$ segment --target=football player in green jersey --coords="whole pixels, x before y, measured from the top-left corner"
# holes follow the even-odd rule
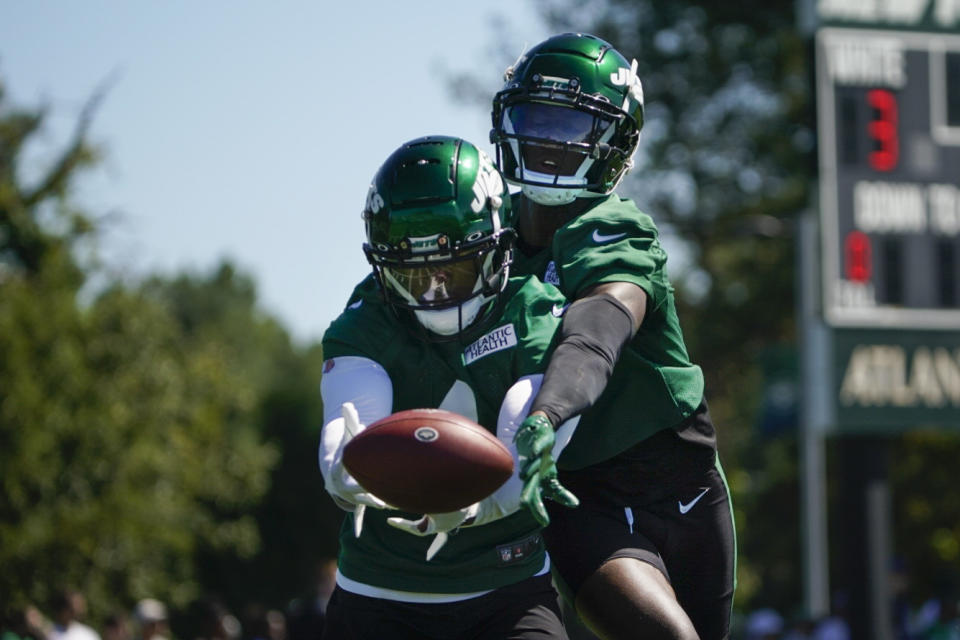
[[[585,623],[603,638],[696,638],[718,640],[728,636],[735,577],[735,539],[729,492],[716,456],[716,434],[705,404],[702,370],[688,357],[665,268],[666,257],[652,219],[613,191],[631,167],[644,117],[643,94],[635,60],[630,62],[605,41],[587,34],[565,34],[551,37],[523,54],[505,73],[505,85],[493,99],[491,140],[497,145],[497,163],[507,180],[521,187],[513,202],[519,238],[513,273],[534,274],[560,288],[573,302],[564,317],[560,338],[531,411],[517,432],[518,451],[532,460],[523,471],[525,500],[533,499],[542,474],[551,474],[559,466],[559,481],[581,499],[581,507],[570,511],[548,502],[550,525],[544,533],[559,583]],[[551,450],[555,426],[582,412],[578,431],[555,463]],[[598,383],[610,377],[597,403],[590,401],[599,391],[587,384],[570,394],[565,381],[573,370]]]
[[[455,513],[413,514],[396,511],[360,486],[341,465],[343,448],[364,426],[395,412],[413,408],[444,408],[469,417],[494,432],[514,453],[518,470],[524,461],[513,446],[514,434],[528,412],[554,344],[567,301],[556,288],[532,276],[507,279],[516,235],[510,225],[510,193],[491,159],[473,145],[458,138],[434,136],[408,142],[395,151],[377,171],[364,207],[367,240],[364,249],[374,272],[356,287],[343,313],[331,324],[322,341],[325,359],[322,389],[325,411],[319,461],[328,492],[348,512],[341,530],[336,589],[327,610],[325,638],[565,638],[538,520],[519,503],[523,484],[516,475],[490,497]],[[564,421],[550,450],[558,456],[576,426],[576,418]],[[577,498],[547,477],[548,495],[571,508]],[[546,518],[542,503],[537,503],[538,515]]]

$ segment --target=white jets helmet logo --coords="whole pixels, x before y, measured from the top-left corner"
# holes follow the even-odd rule
[[[368,191],[366,202],[366,210],[368,210],[375,214],[384,206],[384,201],[382,197],[377,191],[375,186],[371,185]]]
[[[633,59],[630,69],[624,68],[618,68],[617,73],[610,73],[610,82],[617,86],[624,86],[629,88],[629,96],[638,103],[642,105],[644,101],[644,97],[641,83],[639,78],[636,73],[638,64],[636,59]]]
[[[503,191],[503,185],[502,178],[489,157],[481,151],[479,155],[479,165],[476,179],[473,186],[474,199],[471,203],[471,208],[474,213],[479,213],[489,200],[493,209],[498,209],[502,202],[501,195]]]

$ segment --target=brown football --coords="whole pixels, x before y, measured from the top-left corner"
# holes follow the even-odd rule
[[[419,514],[455,511],[487,497],[501,486],[513,474],[513,459],[507,447],[482,426],[459,414],[439,409],[413,409],[394,413],[370,425],[347,444],[343,453],[343,465],[363,488],[398,509]]]

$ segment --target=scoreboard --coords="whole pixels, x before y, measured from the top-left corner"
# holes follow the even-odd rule
[[[816,32],[817,100],[820,181],[822,302],[825,322],[835,328],[960,329],[960,34],[826,27]]]
[[[858,637],[891,638],[887,565],[890,556],[889,519],[881,450],[874,437],[920,427],[960,430],[960,0],[797,0],[800,29],[814,37],[819,177],[819,248],[809,225],[801,228],[804,389],[806,413],[803,418],[803,502],[807,608],[813,615],[828,611],[829,580],[824,434],[846,436],[846,470],[839,491],[855,496],[858,506],[842,514],[855,531],[841,552],[855,557],[851,595],[851,624]]]

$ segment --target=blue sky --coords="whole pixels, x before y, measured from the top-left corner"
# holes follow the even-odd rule
[[[40,167],[67,138],[84,102],[105,82],[110,88],[95,118],[90,137],[106,151],[104,164],[83,179],[76,199],[92,214],[113,214],[101,246],[109,268],[118,276],[135,278],[149,273],[206,270],[227,256],[255,278],[264,308],[278,317],[300,341],[317,339],[342,307],[354,284],[367,274],[360,212],[371,177],[385,157],[403,141],[428,134],[459,135],[488,150],[489,114],[482,108],[454,104],[439,69],[474,71],[491,95],[499,86],[503,63],[494,57],[492,17],[506,17],[510,59],[550,34],[525,0],[489,0],[483,3],[427,2],[186,1],[136,2],[105,0],[31,2],[16,0],[4,3],[0,25],[0,73],[11,99],[21,105],[49,105],[49,126],[29,156],[29,165]]]

